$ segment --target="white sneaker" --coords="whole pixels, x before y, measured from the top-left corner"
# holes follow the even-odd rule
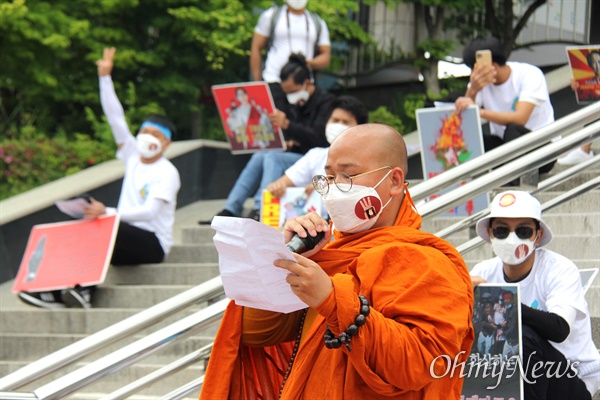
[[[568,153],[566,156],[557,159],[557,163],[560,165],[575,165],[581,163],[590,159],[594,156],[594,153],[591,149],[589,154],[580,148],[578,148]]]

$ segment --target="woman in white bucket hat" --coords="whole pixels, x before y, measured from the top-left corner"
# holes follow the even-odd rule
[[[525,399],[590,399],[600,386],[600,355],[592,340],[591,325],[587,303],[585,299],[578,268],[567,258],[543,247],[552,240],[552,232],[541,216],[541,206],[538,200],[525,191],[507,191],[497,194],[492,202],[490,215],[478,221],[476,228],[478,235],[491,244],[497,257],[479,263],[470,272],[474,286],[480,283],[518,283],[520,288],[521,316],[522,328],[521,337],[523,353],[521,359],[526,375],[524,381]],[[507,340],[503,353],[508,354],[518,348],[518,344]],[[505,333],[508,338],[512,330],[518,339],[516,325],[505,327]]]

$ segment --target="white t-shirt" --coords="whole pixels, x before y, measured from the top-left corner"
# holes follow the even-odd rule
[[[173,245],[173,236],[172,231],[174,223],[177,195],[180,187],[180,177],[177,169],[169,160],[163,157],[151,164],[145,164],[141,162],[141,157],[136,147],[136,140],[132,135],[126,122],[122,107],[116,95],[110,76],[102,76],[100,80],[100,93],[103,110],[112,129],[116,142],[123,145],[117,152],[117,158],[126,162],[126,168],[117,209],[122,221],[142,229],[155,233],[166,256]],[[139,210],[150,199],[158,200],[159,207],[151,217],[146,219],[129,220],[126,215],[132,211]]]
[[[311,183],[314,176],[317,175],[323,175],[325,172],[325,166],[329,148],[318,147],[311,149],[300,159],[285,171],[285,175],[292,181],[295,186],[299,187],[303,187]]]
[[[591,324],[587,303],[584,296],[579,271],[575,264],[565,257],[559,254],[544,248],[537,248],[535,252],[535,260],[532,270],[528,276],[518,283],[520,288],[521,303],[541,311],[555,312],[560,315],[560,306],[569,306],[577,311],[575,320],[570,326],[570,333],[566,340],[560,343],[548,342],[564,355],[567,360],[581,362],[577,367],[578,375],[584,382],[587,388],[593,395],[600,386],[600,355],[592,340]],[[475,265],[470,272],[470,276],[480,276],[490,283],[505,283],[503,271],[503,264],[498,256]]]
[[[325,22],[319,18],[321,25],[321,30],[319,38],[316,37],[317,33],[315,22],[312,16],[305,10],[303,15],[298,15],[288,12],[287,5],[283,5],[274,29],[272,44],[266,56],[265,64],[262,76],[265,81],[270,82],[280,82],[280,70],[288,62],[289,56],[293,53],[301,53],[309,60],[314,58],[314,52],[315,42],[319,46],[330,46],[330,41],[328,28]],[[262,13],[255,28],[255,32],[266,37],[270,37],[271,20],[277,7],[272,7]]]
[[[542,71],[535,66],[529,64],[516,62],[506,62],[511,69],[511,73],[507,81],[498,85],[490,84],[485,87],[477,94],[476,101],[478,105],[490,110],[501,112],[508,112],[515,111],[516,103],[521,101],[533,103],[535,106],[528,121],[525,123],[525,127],[532,131],[539,129],[553,122],[554,115],[545,78]],[[490,133],[503,139],[505,126],[490,122]]]

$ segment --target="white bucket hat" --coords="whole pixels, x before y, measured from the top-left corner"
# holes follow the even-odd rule
[[[506,191],[496,195],[492,202],[490,214],[477,222],[476,227],[477,234],[486,241],[490,243],[490,237],[488,232],[489,222],[491,218],[532,218],[539,221],[541,229],[543,229],[543,236],[538,246],[541,247],[549,243],[552,239],[552,233],[550,229],[541,218],[541,205],[539,201],[527,192],[519,191]]]

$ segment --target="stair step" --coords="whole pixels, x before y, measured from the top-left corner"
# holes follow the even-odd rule
[[[94,308],[129,308],[134,307],[137,309],[143,309],[151,307],[180,293],[202,282],[190,282],[190,285],[171,285],[167,286],[149,285],[100,285],[93,295],[92,303]]]
[[[0,337],[3,345],[0,349],[0,360],[35,361],[51,353],[82,339],[87,335],[67,333],[54,334],[50,335],[43,333],[24,333],[6,334],[2,333]],[[197,335],[179,340],[170,344],[167,348],[161,349],[146,358],[147,362],[165,364],[182,357],[211,343],[214,339],[214,333],[210,332],[206,335]],[[148,335],[136,334],[116,343],[111,344],[84,360],[89,361],[98,359],[142,338]]]
[[[26,309],[2,309],[0,316],[1,333],[9,334],[22,333],[34,333],[57,334],[69,333],[87,335],[95,333],[105,328],[132,316],[143,310],[107,308],[77,309],[62,309],[50,310],[30,307]],[[182,319],[202,308],[199,306],[194,306],[163,318],[151,328],[146,328],[139,332],[146,332],[155,331],[162,327]]]
[[[148,264],[136,266],[128,266],[112,267],[108,273],[104,285],[173,285],[199,284],[215,277],[219,275],[218,263],[162,263],[160,264]]]
[[[555,235],[560,234],[568,234],[585,232],[591,235],[600,235],[600,211],[594,212],[581,212],[577,213],[554,213],[552,212],[544,213],[543,218]],[[422,230],[426,232],[436,233],[461,220],[454,217],[434,217],[425,219],[423,222]],[[468,229],[466,228],[452,235],[455,235],[461,232],[466,236],[468,235]]]
[[[153,364],[141,359],[141,361],[119,371],[104,377],[97,382],[84,388],[79,392],[65,398],[69,399],[96,400],[118,389],[161,368],[164,364]],[[205,370],[204,362],[200,361],[143,389],[139,392],[127,398],[131,400],[136,399],[142,400],[151,399],[159,399],[171,391],[178,388],[203,375]],[[67,373],[89,364],[88,362],[77,362],[38,380],[23,386],[17,391],[25,392],[34,390],[45,384],[63,376]],[[29,362],[23,361],[0,361],[0,376],[4,376],[26,366]],[[199,392],[188,395],[185,399],[192,399],[196,400],[199,396]]]
[[[164,261],[167,263],[214,263],[218,262],[218,254],[213,242],[207,243],[181,245],[174,245]]]

